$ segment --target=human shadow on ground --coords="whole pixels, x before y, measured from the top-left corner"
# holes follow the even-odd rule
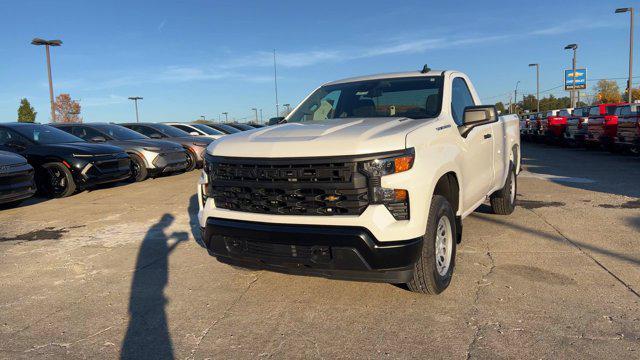
[[[169,256],[179,243],[188,240],[188,234],[184,232],[175,232],[169,235],[165,234],[165,230],[172,224],[175,218],[169,214],[164,214],[158,222],[149,228],[139,249],[132,281],[129,304],[129,322],[126,334],[121,347],[121,359],[174,359],[172,341],[169,332],[165,308],[167,301],[164,294],[164,289],[168,281],[169,270],[168,263]]]

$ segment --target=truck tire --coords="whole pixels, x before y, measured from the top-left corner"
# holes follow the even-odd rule
[[[445,290],[450,284],[455,265],[456,245],[457,236],[456,231],[455,215],[450,204],[444,196],[434,195],[431,202],[426,231],[423,237],[423,244],[420,256],[415,265],[413,277],[410,282],[406,284],[410,291],[434,295],[438,294]]]
[[[76,190],[76,185],[72,175],[68,168],[64,164],[57,162],[51,162],[43,164],[37,184],[38,190],[45,196],[51,198],[62,198],[72,195]]]
[[[517,192],[517,177],[515,167],[512,162],[510,163],[509,174],[503,188],[493,193],[490,197],[491,208],[494,214],[505,215],[509,215],[514,211],[515,207]]]
[[[130,182],[138,182],[142,181],[146,179],[148,175],[148,171],[145,163],[143,159],[139,156],[135,154],[129,154],[131,161],[131,176],[129,179]]]

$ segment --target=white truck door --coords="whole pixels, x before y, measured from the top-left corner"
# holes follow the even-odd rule
[[[463,155],[461,159],[461,164],[462,178],[461,185],[463,189],[462,209],[465,211],[484,199],[493,184],[494,172],[494,141],[492,124],[486,124],[474,128],[468,133],[466,137],[462,137]],[[462,125],[464,108],[468,106],[474,106],[475,103],[464,78],[457,77],[452,80],[451,112],[455,122],[459,125]]]

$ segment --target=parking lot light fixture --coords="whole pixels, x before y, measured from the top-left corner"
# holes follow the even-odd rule
[[[225,115],[225,122],[228,122],[228,112],[224,112],[221,114]]]
[[[575,84],[576,61],[576,59],[578,45],[576,44],[569,44],[564,47],[565,50],[573,50],[572,69],[572,79],[571,100],[571,107],[574,108],[576,107]]]
[[[530,66],[528,67],[535,67],[536,69],[536,92],[537,108],[537,112],[540,112],[540,108],[539,89],[539,64],[537,63],[533,63],[528,65]]]
[[[251,111],[252,109],[255,113],[255,122],[258,123],[258,109],[254,107],[255,108],[251,108]]]
[[[629,59],[629,63],[628,82],[627,86],[628,92],[628,102],[632,104],[632,91],[633,87],[632,84],[633,62],[633,43],[634,21],[634,10],[631,6],[630,8],[619,8],[615,10],[615,13],[624,13],[629,12],[630,16],[630,26]]]
[[[46,40],[39,38],[34,38],[31,43],[33,45],[40,46],[44,45],[46,50],[46,56],[48,76],[49,88],[50,101],[51,109],[51,121],[54,122],[55,120],[55,110],[53,90],[52,79],[51,67],[50,60],[50,53],[49,46],[62,46],[62,40]]]
[[[135,105],[136,123],[140,123],[139,122],[138,105],[137,104],[138,100],[142,100],[143,98],[144,97],[135,96],[134,97],[130,97],[127,99],[133,100]]]

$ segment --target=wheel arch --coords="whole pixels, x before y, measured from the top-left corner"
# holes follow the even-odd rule
[[[438,181],[437,181],[432,193],[434,195],[439,195],[445,197],[451,206],[454,212],[456,220],[456,225],[457,242],[460,243],[462,236],[462,228],[461,207],[460,202],[462,198],[461,190],[458,176],[456,172],[452,171],[448,171],[439,177]]]

